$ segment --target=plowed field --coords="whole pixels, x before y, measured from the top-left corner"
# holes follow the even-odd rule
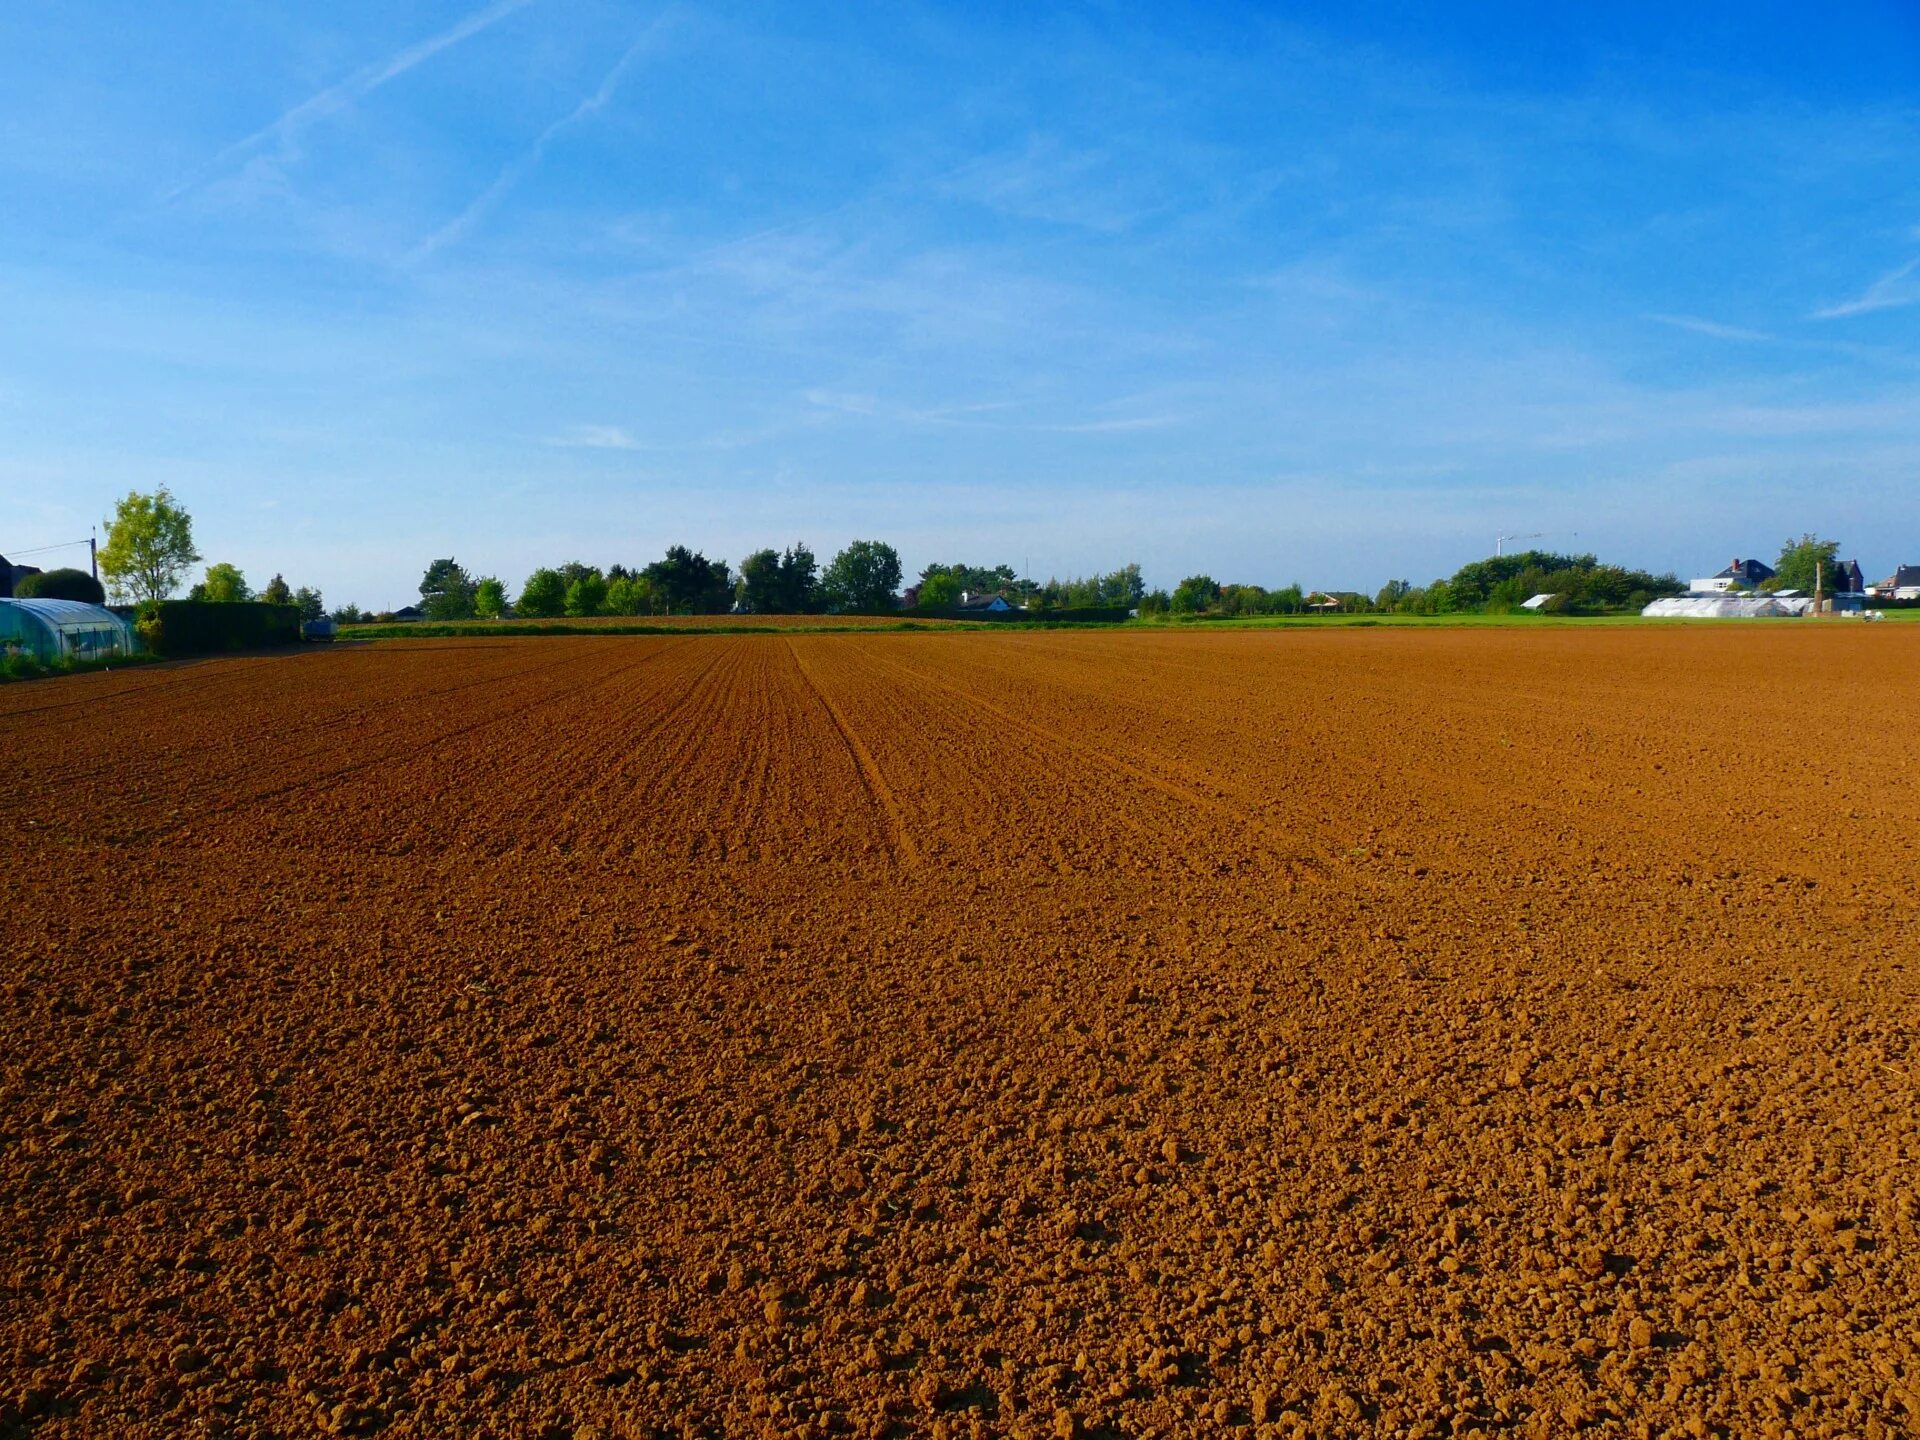
[[[1920,1156],[1914,1071],[1920,1014],[1920,630],[1785,622],[1723,629],[590,637],[419,641],[86,676],[0,688],[0,826],[0,1431],[50,1436],[1317,1435],[1898,1436],[1920,1428]]]

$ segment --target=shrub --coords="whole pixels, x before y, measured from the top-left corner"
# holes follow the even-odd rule
[[[27,599],[32,598],[75,601],[99,605],[105,602],[104,588],[98,580],[86,572],[71,568],[58,568],[46,572],[27,575],[17,582],[14,592],[16,598]]]

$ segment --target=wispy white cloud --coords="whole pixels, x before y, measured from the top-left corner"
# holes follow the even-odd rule
[[[1070,434],[1094,434],[1117,433],[1164,429],[1183,423],[1184,417],[1168,414],[1151,415],[1059,424],[1038,425],[1025,428],[1055,433]]]
[[[1128,230],[1155,207],[1139,192],[1142,180],[1102,151],[1072,149],[1049,137],[1035,137],[1018,153],[983,156],[948,173],[933,183],[935,193],[981,206],[1005,216],[1114,234]]]
[[[836,412],[857,415],[874,415],[878,409],[878,402],[875,396],[867,394],[857,394],[834,391],[816,387],[806,391],[803,397],[809,405]]]
[[[169,202],[193,190],[240,159],[261,157],[270,147],[277,151],[277,168],[297,160],[299,137],[315,123],[347,110],[357,102],[439,54],[484,31],[530,4],[535,0],[495,0],[449,28],[364,68],[302,101],[265,126],[229,146],[162,197]]]
[[[1815,312],[1816,319],[1835,319],[1920,303],[1920,256],[1911,260],[1878,278],[1858,297]]]
[[[548,445],[564,448],[589,449],[634,450],[642,448],[641,442],[623,427],[599,424],[576,425],[546,441]]]
[[[1648,321],[1713,338],[1739,342],[1758,343],[1773,342],[1776,337],[1765,332],[1693,316],[1661,313],[1649,313],[1642,317]]]
[[[462,238],[539,164],[554,141],[567,131],[598,114],[611,103],[635,62],[654,45],[667,23],[664,18],[656,20],[625,52],[607,73],[598,87],[565,115],[544,129],[527,149],[501,169],[490,184],[456,216],[425,239],[415,250],[412,258],[420,261]]]
[[[1056,421],[1006,417],[1006,412],[1032,408],[1036,402],[1015,400],[949,404],[918,408],[888,404],[872,394],[844,392],[815,387],[804,392],[802,397],[808,405],[833,414],[876,419],[890,424],[1044,434],[1100,434],[1155,430],[1183,423],[1186,417],[1165,413],[1111,415],[1104,418]],[[1096,408],[1123,408],[1129,402],[1116,402],[1116,406]]]

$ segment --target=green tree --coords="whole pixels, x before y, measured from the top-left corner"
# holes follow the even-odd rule
[[[255,598],[243,574],[236,566],[226,562],[216,562],[207,567],[203,580],[193,587],[189,598],[217,603],[244,603]]]
[[[357,604],[350,603],[339,607],[334,610],[331,617],[339,625],[359,624],[365,618],[361,609]]]
[[[1375,605],[1382,610],[1394,610],[1399,604],[1412,590],[1410,582],[1404,579],[1388,580],[1375,597]]]
[[[894,590],[900,585],[902,572],[897,552],[884,542],[856,540],[836,555],[822,576],[821,587],[829,602],[841,610],[855,612],[880,612],[891,608]]]
[[[943,574],[951,576],[963,591],[979,594],[996,594],[1019,588],[1019,581],[1015,570],[1008,564],[986,567],[963,564],[936,564],[925,567],[919,577],[922,586],[933,576]]]
[[[781,613],[798,614],[814,613],[820,605],[817,561],[809,546],[801,541],[783,551],[779,568],[779,608]]]
[[[435,620],[458,620],[472,618],[474,614],[474,581],[453,557],[435,560],[428,568],[419,587],[423,609],[428,617]]]
[[[502,582],[495,576],[487,576],[479,579],[474,586],[474,606],[476,615],[484,619],[498,619],[505,615],[508,604],[508,599]]]
[[[516,606],[517,613],[522,617],[537,618],[553,618],[561,615],[565,607],[567,584],[558,571],[544,567],[535,570],[526,580]]]
[[[959,603],[961,588],[959,583],[951,574],[937,573],[929,576],[921,582],[918,598],[918,608],[931,612],[949,610]]]
[[[1171,602],[1168,593],[1164,590],[1153,590],[1143,595],[1137,608],[1141,617],[1162,616],[1168,612]]]
[[[669,546],[664,558],[647,566],[643,574],[670,613],[710,613],[728,608],[732,600],[732,589],[728,567],[724,561],[712,561],[682,545]]]
[[[287,605],[293,603],[293,594],[282,574],[276,573],[260,593],[258,598],[261,603],[276,605]]]
[[[69,567],[63,567],[26,576],[17,582],[14,591],[15,598],[28,599],[68,600],[99,605],[105,602],[104,588],[90,573]]]
[[[1776,574],[1762,586],[1767,590],[1796,589],[1812,594],[1818,583],[1825,593],[1832,593],[1834,573],[1840,542],[1821,538],[1809,533],[1785,543],[1774,567]]]
[[[114,515],[106,521],[107,539],[97,556],[109,590],[117,600],[140,602],[164,600],[177,591],[189,568],[201,558],[194,549],[191,518],[164,486],[149,496],[133,491],[116,503]]]
[[[643,576],[634,576],[623,571],[620,576],[609,581],[602,613],[623,616],[635,616],[653,613],[654,593],[651,583]]]
[[[780,554],[771,548],[764,548],[748,555],[739,563],[738,601],[750,612],[763,614],[778,613],[785,609]]]
[[[324,618],[326,613],[323,597],[317,588],[309,586],[301,586],[293,593],[292,602],[299,610],[303,621],[317,621]]]
[[[1202,613],[1214,606],[1221,588],[1209,575],[1195,575],[1182,580],[1172,593],[1171,608],[1175,613],[1187,614]]]
[[[567,616],[578,618],[594,616],[600,614],[608,593],[608,584],[597,570],[590,570],[572,581],[565,593],[564,611]]]

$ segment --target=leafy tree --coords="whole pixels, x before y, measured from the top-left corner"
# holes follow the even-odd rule
[[[476,615],[484,619],[498,619],[505,615],[508,604],[508,598],[502,581],[493,576],[485,576],[476,581],[474,592],[474,607]]]
[[[855,540],[837,554],[821,577],[821,586],[830,603],[846,612],[878,612],[891,608],[894,591],[900,584],[902,574],[898,553],[889,545],[877,541]]]
[[[1165,590],[1154,590],[1143,595],[1137,607],[1142,617],[1166,615],[1170,607],[1170,597]]]
[[[428,617],[435,620],[456,620],[472,618],[475,610],[474,582],[463,567],[450,557],[435,560],[428,568],[419,587],[423,609]]]
[[[226,562],[216,562],[207,567],[203,580],[194,586],[190,594],[190,599],[221,603],[244,603],[255,598],[242,572],[235,566]]]
[[[920,576],[921,583],[938,574],[948,575],[957,581],[962,589],[972,592],[997,593],[1014,587],[1018,581],[1016,571],[1009,565],[1003,564],[992,567],[986,567],[963,564],[933,564],[924,568]]]
[[[610,579],[602,609],[606,615],[633,616],[653,613],[655,597],[652,585],[644,576],[636,576],[627,571],[618,577]]]
[[[710,613],[727,609],[731,602],[731,586],[728,566],[723,561],[712,561],[682,545],[670,546],[662,559],[647,566],[643,574],[670,613]]]
[[[105,592],[100,582],[87,572],[75,568],[64,567],[25,576],[15,584],[14,594],[18,598],[27,599],[69,600],[99,605],[105,602]]]
[[[560,575],[568,587],[583,579],[592,578],[605,578],[600,568],[574,559],[558,567]]]
[[[817,563],[809,546],[801,543],[779,552],[767,547],[754,552],[741,561],[737,599],[755,613],[805,614],[817,607]]]
[[[1183,614],[1202,613],[1214,605],[1219,595],[1220,587],[1209,575],[1189,576],[1178,584],[1171,597],[1171,608],[1174,612]]]
[[[1037,598],[1047,608],[1060,608],[1137,606],[1147,590],[1137,563],[1130,563],[1114,571],[1082,578],[1078,577],[1062,580],[1050,578],[1044,585],[1035,586],[1026,581],[1016,582],[1016,588]]]
[[[516,606],[517,613],[522,617],[541,618],[552,618],[560,616],[565,608],[567,584],[558,571],[543,567],[533,572],[526,581]]]
[[[951,574],[937,573],[923,580],[919,588],[918,608],[929,611],[940,611],[949,610],[959,603],[961,585]]]
[[[293,603],[293,594],[282,574],[276,573],[260,593],[258,598],[262,603],[276,605],[287,605]]]
[[[750,554],[739,563],[738,597],[741,604],[754,613],[775,613],[785,608],[779,554],[771,548],[764,548]]]
[[[1811,594],[1818,586],[1831,594],[1840,541],[1821,538],[1809,533],[1785,543],[1774,567],[1776,574],[1761,587],[1770,590],[1797,589]]]
[[[293,593],[292,602],[299,610],[303,621],[316,621],[324,618],[326,613],[323,598],[318,588],[302,586]]]
[[[567,586],[564,603],[564,613],[570,617],[588,617],[600,614],[608,593],[608,585],[598,570],[594,568],[579,576]]]
[[[1410,582],[1404,579],[1389,580],[1380,590],[1375,597],[1375,605],[1382,610],[1391,610],[1396,608],[1401,600],[1413,590]]]
[[[797,614],[814,613],[820,605],[817,561],[809,546],[802,542],[789,547],[783,551],[779,564],[780,592],[779,608],[782,613]]]
[[[344,625],[361,623],[365,616],[357,604],[350,603],[339,607],[334,610],[331,617],[337,624]]]
[[[1623,608],[1637,592],[1655,596],[1679,593],[1683,587],[1675,577],[1603,565],[1592,554],[1567,555],[1532,550],[1492,557],[1463,566],[1449,581],[1428,587],[1425,598],[1426,614],[1511,607],[1539,593],[1560,595],[1564,609],[1574,612]]]
[[[117,600],[140,602],[162,600],[175,593],[189,568],[201,558],[193,547],[191,516],[175,503],[169,491],[164,487],[150,495],[132,492],[116,503],[114,515],[107,521],[107,540],[97,557],[109,589]]]

